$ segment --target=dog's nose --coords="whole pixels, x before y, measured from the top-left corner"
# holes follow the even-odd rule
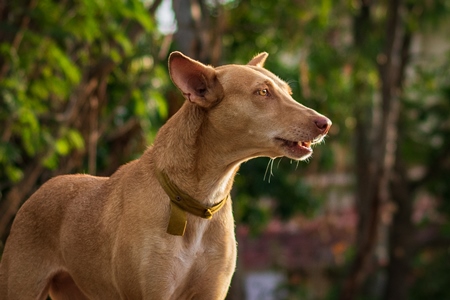
[[[314,122],[322,134],[326,134],[329,130],[332,124],[331,120],[325,117],[319,117],[321,118],[317,118]]]

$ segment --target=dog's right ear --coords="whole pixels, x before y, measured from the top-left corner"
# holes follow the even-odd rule
[[[173,82],[180,90],[185,98],[191,102],[206,108],[211,106],[223,97],[223,89],[217,78],[214,68],[207,66],[184,55],[180,52],[171,52],[169,59],[169,70],[170,76]]]

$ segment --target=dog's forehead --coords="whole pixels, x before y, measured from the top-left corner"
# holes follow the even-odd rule
[[[279,77],[268,70],[264,68],[252,66],[247,66],[265,75],[270,78],[280,87],[288,91],[290,95],[291,93],[292,95],[292,91],[288,83]]]
[[[264,68],[248,65],[224,65],[216,68],[219,74],[219,79],[221,76],[224,82],[231,82],[234,86],[237,82],[247,86],[252,86],[259,83],[267,81],[268,79],[277,85],[277,86],[286,91],[290,94],[292,94],[291,88],[285,81],[281,79],[276,75]]]

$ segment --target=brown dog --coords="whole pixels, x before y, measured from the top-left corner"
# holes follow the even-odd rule
[[[80,175],[59,176],[45,183],[20,209],[13,224],[0,267],[0,298],[12,300],[45,299],[48,294],[55,299],[224,299],[235,267],[236,247],[231,200],[228,196],[237,170],[242,162],[258,156],[280,157],[285,156],[299,161],[312,155],[311,144],[321,141],[331,126],[330,120],[293,100],[288,85],[263,67],[268,53],[259,54],[246,65],[227,65],[215,68],[202,64],[174,51],[168,60],[171,78],[187,100],[180,110],[160,129],[154,144],[138,159],[123,166],[109,178]]]

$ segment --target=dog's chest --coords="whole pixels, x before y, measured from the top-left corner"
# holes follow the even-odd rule
[[[179,261],[179,263],[187,269],[190,269],[196,262],[196,258],[205,254],[207,246],[207,242],[208,238],[205,236],[205,232],[208,225],[209,220],[197,220],[199,221],[194,232],[187,232],[185,239],[181,238],[178,244],[177,250],[175,254]]]
[[[234,239],[230,236],[223,234],[223,238],[218,237],[222,235],[216,231],[213,236],[209,236],[212,232],[208,230],[209,220],[203,220],[196,227],[196,235],[189,237],[189,242],[184,244],[179,244],[180,247],[174,255],[174,259],[171,263],[171,273],[175,285],[172,286],[173,290],[172,299],[180,299],[187,295],[194,295],[193,298],[197,297],[211,289],[221,289],[222,285],[227,286],[234,270],[235,262],[235,244]],[[213,275],[219,270],[219,275]]]

